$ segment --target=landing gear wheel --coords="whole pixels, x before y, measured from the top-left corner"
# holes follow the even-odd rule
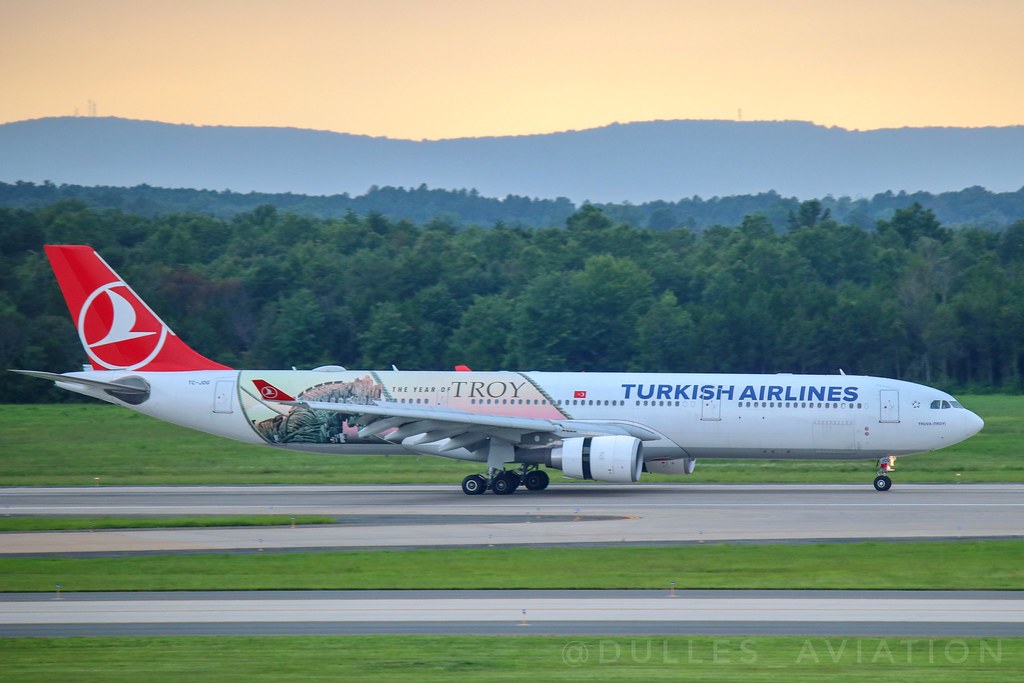
[[[539,470],[534,470],[527,472],[523,478],[523,483],[528,490],[533,491],[537,491],[546,489],[549,483],[549,477],[546,472]]]
[[[477,474],[466,476],[462,483],[462,489],[465,494],[470,495],[477,495],[482,494],[486,491],[487,487],[485,478]]]
[[[892,481],[890,477],[883,475],[878,475],[874,480],[874,486],[875,490],[882,492],[887,491],[892,487]]]
[[[493,477],[491,483],[491,488],[496,495],[508,495],[514,492],[518,486],[518,476],[510,472],[501,472]]]

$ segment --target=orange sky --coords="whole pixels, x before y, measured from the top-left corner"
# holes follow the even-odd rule
[[[924,125],[979,126],[1024,125],[1024,0],[588,0],[432,0],[0,0],[0,122],[87,112],[89,99],[97,103],[98,114],[190,124],[291,126],[414,139],[539,133],[650,119],[728,119],[761,120],[796,119],[860,129]]]

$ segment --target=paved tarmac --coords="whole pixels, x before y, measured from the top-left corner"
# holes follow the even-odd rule
[[[565,635],[681,634],[736,635],[1016,637],[1024,636],[1024,592],[793,591],[590,591],[307,591],[72,594],[68,595],[8,594],[0,596],[0,636],[151,635],[209,634],[214,635],[386,633]]]
[[[861,485],[693,485],[685,484],[595,485],[554,485],[544,492],[521,491],[509,496],[466,496],[454,485],[335,486],[228,486],[0,488],[0,515],[121,516],[300,514],[330,515],[339,518],[335,525],[264,528],[205,528],[12,533],[0,535],[0,555],[22,555],[391,548],[656,544],[720,542],[783,542],[1024,537],[1024,484],[923,485],[897,483],[890,492],[878,493],[866,482]]]
[[[556,485],[544,492],[465,497],[455,485],[0,488],[0,514],[32,516],[146,516],[260,514],[336,516],[338,524],[314,527],[181,529],[22,533],[0,533],[0,554],[41,556],[115,553],[431,547],[659,544],[663,543],[847,541],[865,539],[1013,538],[1024,534],[1024,485],[898,485],[885,494],[873,491],[869,485]],[[673,596],[667,591],[358,591],[151,593],[25,594],[0,594],[0,636],[419,633],[440,634],[646,635],[650,634],[961,637],[1024,637],[1024,592],[766,591],[679,591]]]

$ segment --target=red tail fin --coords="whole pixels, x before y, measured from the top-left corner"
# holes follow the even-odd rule
[[[46,245],[45,249],[79,334],[83,346],[95,370],[116,369],[155,371],[177,371],[230,369],[204,357],[185,344],[167,326],[90,246],[58,246]]]

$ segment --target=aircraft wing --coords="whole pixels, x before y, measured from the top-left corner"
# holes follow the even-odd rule
[[[444,452],[461,448],[474,451],[485,446],[489,439],[499,439],[524,448],[550,447],[552,443],[568,438],[616,435],[628,435],[644,441],[659,440],[661,436],[639,426],[620,422],[596,422],[490,415],[423,406],[415,406],[382,401],[364,404],[325,402],[281,401],[285,404],[358,416],[356,420],[361,426],[359,437],[377,436],[421,450]]]

